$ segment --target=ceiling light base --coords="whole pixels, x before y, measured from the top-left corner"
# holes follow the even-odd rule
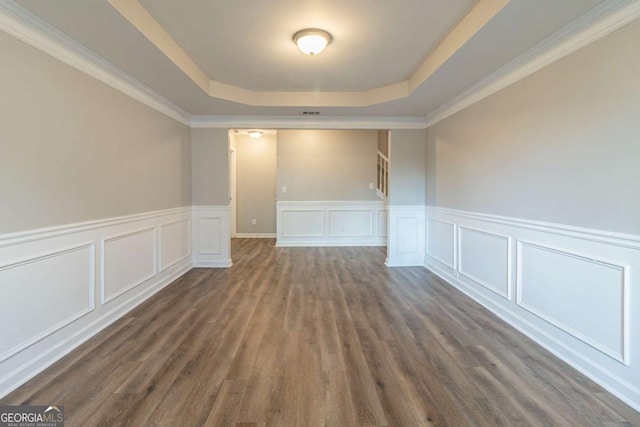
[[[318,29],[304,29],[297,32],[293,35],[293,41],[303,53],[312,56],[321,52],[328,45],[332,42],[332,38],[331,34],[324,30]]]

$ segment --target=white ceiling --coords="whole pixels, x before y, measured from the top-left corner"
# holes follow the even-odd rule
[[[347,92],[369,90],[408,79],[480,1],[476,0],[293,0],[264,1],[252,0],[140,0],[140,4],[210,79],[250,91],[317,92],[334,91]],[[16,3],[95,52],[192,115],[199,116],[296,116],[307,110],[319,111],[322,116],[354,116],[425,117],[488,75],[561,31],[583,15],[624,3],[624,0],[512,0],[411,92],[402,98],[367,106],[332,107],[310,104],[281,104],[254,106],[210,96],[106,0],[17,0]],[[294,31],[309,27],[320,27],[334,34],[334,42],[320,56],[312,57],[301,54],[291,40]]]
[[[177,2],[173,0],[140,0],[143,6],[211,78],[230,84],[258,91],[365,90],[405,80],[448,33],[476,4],[478,0],[408,0],[400,1],[378,0],[315,0],[311,1],[289,0],[268,1],[242,0],[226,1],[192,0],[188,2]],[[321,28],[332,34],[333,42],[321,55],[310,57],[300,52],[292,42],[293,33],[305,28]]]

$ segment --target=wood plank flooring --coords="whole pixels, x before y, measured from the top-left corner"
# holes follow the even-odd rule
[[[423,268],[385,268],[383,248],[275,248],[273,239],[233,239],[232,248],[235,265],[229,269],[194,269],[7,397],[0,404],[64,404],[67,426],[424,426],[428,425],[473,426],[543,425],[547,426],[640,425],[639,414]]]

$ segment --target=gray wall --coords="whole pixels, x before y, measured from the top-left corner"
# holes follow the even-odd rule
[[[474,105],[428,129],[427,177],[428,201],[431,205],[638,234],[640,230],[640,57],[640,21],[636,21],[554,64]]]
[[[229,177],[228,158],[229,152],[228,131],[224,129],[191,129],[192,180],[192,197],[194,205],[205,205],[226,206],[230,205],[229,196]]]
[[[377,142],[378,138],[377,131],[373,130],[279,130],[278,134],[277,151],[277,200],[294,201],[357,201],[378,200],[375,190],[369,190],[369,183],[376,183]],[[284,185],[288,191],[285,195],[281,191]]]
[[[253,139],[246,135],[236,135],[236,169],[237,233],[276,233],[276,135],[265,135],[258,139]],[[256,225],[252,225],[252,219],[256,219]]]
[[[418,130],[391,130],[390,135],[390,151],[389,204],[397,206],[425,205],[425,180],[426,168],[425,164],[426,130],[420,129]]]
[[[8,35],[0,32],[0,49],[3,63],[11,66],[0,66],[0,198],[0,233],[4,233],[191,205],[190,133],[189,128]]]
[[[389,155],[389,131],[387,130],[378,130],[377,133],[378,142],[377,146],[377,150],[381,152],[384,156],[388,157]]]

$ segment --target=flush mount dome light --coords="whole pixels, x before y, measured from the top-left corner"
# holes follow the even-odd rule
[[[258,130],[251,130],[246,133],[251,137],[251,138],[256,139],[260,138],[262,135],[264,133]]]
[[[313,56],[321,52],[332,40],[331,34],[326,31],[319,29],[303,29],[294,34],[293,39],[294,43],[298,46],[300,50],[306,54]]]

